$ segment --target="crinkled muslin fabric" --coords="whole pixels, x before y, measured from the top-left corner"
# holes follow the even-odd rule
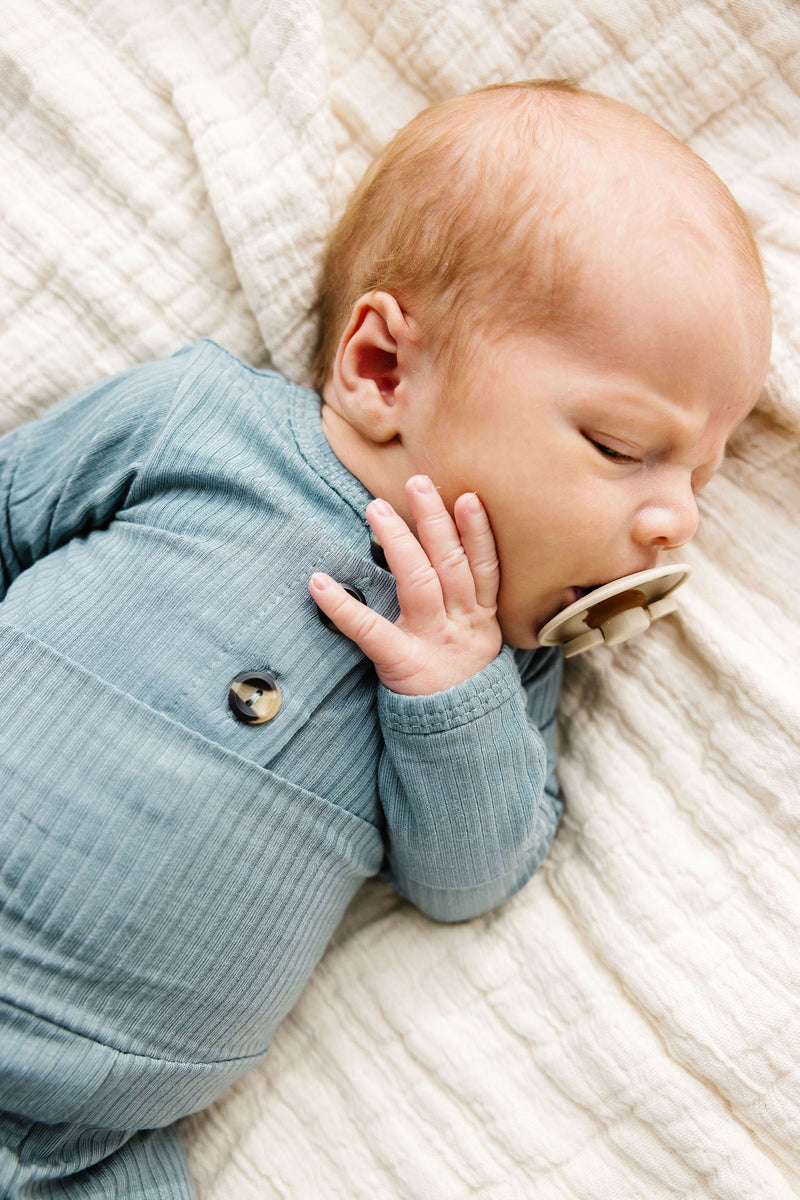
[[[633,642],[568,663],[561,707],[561,782],[567,811],[545,866],[519,895],[491,915],[460,925],[438,926],[375,880],[358,892],[299,1002],[278,1029],[267,1059],[181,1128],[199,1200],[429,1200],[573,1200],[787,1200],[800,1192],[800,886],[798,541],[800,408],[800,10],[788,0],[546,0],[344,1],[7,0],[0,15],[0,423],[10,429],[98,377],[210,336],[256,366],[272,365],[306,383],[313,329],[308,312],[325,231],[372,154],[423,105],[485,83],[521,77],[565,76],[645,110],[709,160],[747,211],[763,252],[776,317],[772,367],[759,406],[735,437],[721,473],[703,494],[700,534],[681,555],[694,569],[677,614]],[[148,1162],[170,1163],[176,1148],[153,1140]]]

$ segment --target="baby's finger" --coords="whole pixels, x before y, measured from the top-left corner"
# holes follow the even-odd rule
[[[343,586],[324,573],[315,573],[309,581],[309,590],[318,607],[333,623],[340,632],[354,642],[377,667],[390,664],[404,652],[404,635],[390,622],[347,592]]]
[[[479,605],[486,608],[492,608],[496,605],[500,579],[500,572],[495,540],[485,508],[476,493],[468,493],[459,497],[454,507],[454,516],[462,544],[469,563],[474,583],[476,599]]]
[[[439,578],[447,612],[453,615],[473,610],[476,602],[476,590],[469,559],[462,542],[459,531],[432,482],[427,476],[414,476],[407,482],[406,491],[421,543]]]
[[[375,500],[368,505],[366,511],[368,521],[384,553],[387,564],[395,579],[399,605],[403,616],[417,627],[427,622],[440,620],[444,612],[442,590],[438,576],[425,551],[406,523],[385,500]]]

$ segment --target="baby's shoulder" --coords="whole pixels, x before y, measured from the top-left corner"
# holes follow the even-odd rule
[[[211,337],[202,337],[180,349],[172,357],[183,362],[186,369],[217,371],[221,374],[232,378],[236,377],[258,381],[260,385],[292,388],[296,386],[281,372],[273,367],[259,367],[247,361]]]
[[[204,337],[182,348],[167,361],[178,366],[182,385],[177,389],[180,396],[192,395],[199,402],[210,400],[220,409],[240,405],[243,399],[252,403],[257,401],[259,407],[273,404],[278,408],[285,408],[298,393],[306,394],[306,389],[294,383],[278,370],[271,367],[257,367],[241,358],[236,353],[210,338]]]

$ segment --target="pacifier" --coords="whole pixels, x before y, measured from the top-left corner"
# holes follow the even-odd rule
[[[572,657],[600,644],[613,645],[623,642],[646,630],[652,622],[674,611],[678,606],[673,594],[689,577],[692,568],[685,564],[675,564],[655,568],[625,576],[594,589],[564,609],[543,626],[537,637],[542,646],[562,645],[565,657]]]

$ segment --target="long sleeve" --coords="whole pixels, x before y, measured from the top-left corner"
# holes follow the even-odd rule
[[[0,600],[19,573],[75,536],[104,527],[121,508],[145,458],[153,446],[184,369],[181,353],[169,359],[137,366],[102,381],[53,407],[43,416],[0,437]]]
[[[489,910],[519,890],[539,866],[553,838],[562,809],[555,775],[554,726],[561,675],[561,653],[555,650],[516,656],[506,646],[496,660],[477,676],[454,688],[426,697],[404,697],[379,689],[379,711],[385,746],[379,769],[379,787],[388,828],[389,847],[384,877],[426,913],[441,921],[464,920]]]

